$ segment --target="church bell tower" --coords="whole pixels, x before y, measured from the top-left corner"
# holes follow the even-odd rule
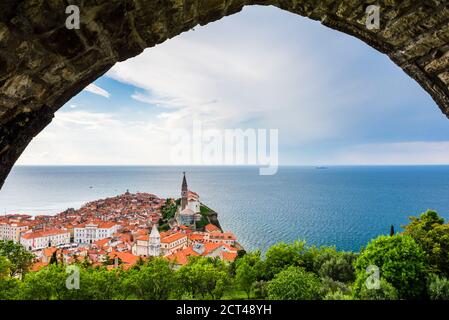
[[[181,193],[181,211],[185,209],[187,207],[188,201],[188,188],[186,179],[185,172],[183,172],[183,177]]]
[[[161,253],[161,246],[160,235],[156,225],[155,223],[152,228],[152,230],[150,234],[149,239],[148,255],[151,256],[159,256]]]

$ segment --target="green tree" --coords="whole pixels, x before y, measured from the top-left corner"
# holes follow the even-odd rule
[[[265,280],[271,279],[278,273],[284,269],[290,266],[303,266],[303,255],[307,250],[305,241],[296,241],[292,244],[280,243],[276,244],[270,247],[267,251],[265,255]]]
[[[161,208],[161,212],[163,219],[167,221],[168,220],[172,218],[174,218],[177,208],[177,202],[170,198],[168,198],[165,203]]]
[[[74,288],[70,289],[66,287],[66,280],[69,273],[67,273],[64,267],[63,272],[63,279],[61,279],[60,284],[57,288],[61,288],[58,293],[59,299],[68,300],[110,300],[124,297],[123,286],[121,279],[125,277],[125,271],[119,268],[110,270],[103,266],[94,267],[85,267],[81,264],[79,265],[77,270],[79,277],[79,288]]]
[[[23,285],[21,289],[21,298],[29,300],[38,300],[63,299],[63,291],[65,291],[65,281],[66,277],[63,267],[54,264],[46,267],[36,272],[30,272],[26,274],[23,281]]]
[[[10,269],[11,263],[6,257],[0,256],[0,300],[10,300],[14,299],[18,296],[19,292],[19,287],[20,283],[19,280],[10,276]]]
[[[353,265],[355,261],[357,256],[355,254],[347,252],[340,252],[330,257],[322,263],[318,273],[322,278],[328,277],[336,281],[346,283],[355,281],[355,270]]]
[[[267,296],[267,282],[263,280],[260,280],[253,283],[253,289],[254,295],[256,299],[265,299]]]
[[[338,290],[334,292],[328,292],[323,298],[323,300],[353,300],[353,297],[339,290]]]
[[[228,285],[229,281],[228,271],[226,266],[222,260],[202,257],[191,257],[188,264],[180,268],[177,272],[178,283],[180,283],[182,290],[195,298],[199,295],[203,298],[208,294],[214,299],[218,298],[217,294],[223,294],[224,288]]]
[[[0,256],[0,280],[3,279],[5,279],[10,277],[10,273],[11,263],[6,257],[2,256]]]
[[[245,255],[238,259],[236,261],[235,280],[237,284],[247,295],[249,300],[255,281],[261,276],[262,272],[262,265],[261,254],[259,250],[254,252],[245,254]]]
[[[253,265],[252,267],[247,261],[245,261],[241,263],[237,266],[235,280],[239,286],[247,295],[248,299],[250,298],[251,292],[253,288],[253,285],[257,278],[257,275]]]
[[[379,288],[369,288],[366,286],[362,286],[357,297],[362,300],[399,300],[398,290],[384,279],[380,279],[380,283]]]
[[[421,217],[410,217],[411,222],[408,225],[404,226],[404,234],[411,236],[425,251],[433,272],[442,274],[449,277],[449,225],[444,223],[444,219],[439,216],[436,211],[429,210],[419,216]]]
[[[174,280],[174,274],[167,260],[160,258],[156,258],[148,261],[139,268],[139,270],[134,269],[129,271],[129,275],[127,281],[128,290],[135,295],[138,299],[149,300],[164,300],[168,299],[173,288]]]
[[[22,276],[26,274],[32,264],[33,260],[33,254],[27,251],[21,244],[15,243],[12,241],[0,241],[0,256],[6,257],[10,262],[10,268],[9,266],[11,276]]]
[[[300,258],[302,260],[300,264],[307,270],[305,271],[312,272],[318,274],[321,267],[325,262],[338,255],[336,247],[321,246],[322,247],[310,246],[312,247],[308,247],[301,253]]]
[[[321,293],[325,296],[332,297],[335,293],[338,297],[338,293],[349,296],[352,293],[349,286],[346,284],[342,282],[333,279],[329,277],[323,277],[325,278],[321,278]],[[333,299],[328,299],[331,300],[335,300]]]
[[[449,300],[449,281],[446,277],[441,277],[435,274],[433,274],[429,276],[427,289],[428,295],[431,300]]]
[[[119,279],[122,272],[120,268],[116,269],[109,270],[104,267],[99,267],[95,268],[90,268],[82,270],[80,280],[80,290],[71,290],[75,292],[78,291],[85,296],[93,300],[111,300],[115,298],[118,294],[121,289],[120,287],[121,283]]]
[[[319,278],[315,274],[305,271],[303,268],[291,266],[286,269],[278,273],[268,284],[268,298],[272,300],[312,300],[319,299],[321,295],[320,291],[321,287]]]
[[[425,253],[419,245],[410,236],[396,235],[394,236],[381,236],[371,241],[359,256],[355,263],[356,273],[357,277],[354,287],[355,297],[360,297],[362,291],[366,285],[366,280],[370,275],[367,271],[368,266],[378,266],[380,273],[380,277],[393,286],[398,292],[398,298],[410,299],[422,297],[425,290],[425,277],[428,267],[426,263]]]

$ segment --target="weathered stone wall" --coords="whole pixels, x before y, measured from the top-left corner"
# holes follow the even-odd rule
[[[444,114],[449,115],[449,16],[448,1],[428,0],[266,0],[71,0],[1,0],[0,5],[0,187],[17,159],[34,136],[50,123],[54,113],[66,102],[116,63],[137,55],[146,48],[151,47],[192,28],[198,24],[203,25],[239,11],[246,5],[273,5],[285,10],[316,20],[329,27],[355,36],[388,56],[423,87],[433,98]],[[81,10],[81,29],[69,31],[65,26],[65,7],[70,4],[77,4]],[[366,17],[365,8],[372,3],[381,6],[381,29],[369,31],[365,25]]]

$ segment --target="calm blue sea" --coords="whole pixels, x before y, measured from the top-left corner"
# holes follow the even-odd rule
[[[78,208],[85,202],[123,193],[128,189],[132,192],[150,192],[162,197],[180,196],[182,171],[187,171],[189,189],[199,193],[202,201],[218,211],[220,221],[224,229],[233,231],[247,249],[266,248],[272,244],[282,241],[290,242],[296,239],[306,239],[309,243],[319,245],[335,245],[342,250],[357,250],[378,234],[387,234],[392,223],[397,229],[408,220],[408,216],[418,214],[429,208],[436,209],[445,219],[449,218],[449,166],[422,166],[330,167],[326,169],[317,169],[313,167],[281,167],[275,176],[260,176],[256,167],[123,167],[51,166],[45,167],[15,166],[0,193],[0,213],[54,214],[70,207]]]

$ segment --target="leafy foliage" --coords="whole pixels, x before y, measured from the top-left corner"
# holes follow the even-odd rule
[[[25,250],[25,249],[21,244],[15,243],[12,241],[0,241],[0,255],[8,259],[10,263],[9,268],[11,276],[21,276],[25,275],[28,271],[32,263],[33,258],[33,254]]]
[[[262,276],[262,267],[263,269],[260,251],[255,252],[246,254],[236,261],[236,269],[235,280],[238,285],[247,294],[248,300],[255,286],[256,280]],[[258,288],[256,284],[256,288],[262,290],[258,293],[262,295],[264,294],[263,290],[265,289],[260,286]]]
[[[170,219],[174,218],[177,208],[177,202],[174,200],[170,198],[168,199],[167,199],[165,203],[161,208],[161,213],[164,220],[166,221]]]
[[[428,283],[428,287],[427,289],[429,297],[432,300],[449,300],[449,281],[448,279],[443,277],[439,277],[438,275],[433,274],[429,276]]]
[[[130,295],[135,295],[138,299],[147,300],[163,300],[168,299],[171,291],[172,291],[174,282],[174,272],[170,267],[168,261],[160,258],[152,259],[145,263],[137,269],[130,270],[126,276],[124,283],[127,290]]]
[[[411,223],[404,227],[405,231],[404,234],[409,235],[422,247],[426,254],[430,265],[434,272],[449,276],[449,225],[444,223],[444,219],[439,216],[435,211],[429,210],[419,216],[421,217],[410,217]]]
[[[380,287],[376,289],[369,288],[366,286],[362,286],[359,293],[359,299],[366,300],[395,300],[399,299],[398,290],[384,279],[380,279]]]
[[[200,204],[200,214],[204,216],[206,216],[213,211],[213,210],[203,204]]]
[[[228,285],[229,278],[226,266],[221,260],[201,257],[192,257],[189,263],[181,268],[177,273],[178,282],[185,293],[189,293],[194,298],[200,295],[203,299],[208,295],[214,299],[218,299],[223,295],[225,287]]]
[[[306,243],[303,241],[296,241],[292,244],[280,243],[274,245],[267,250],[265,257],[265,278],[268,280],[272,279],[276,274],[280,272],[284,269],[290,266],[303,266],[304,264],[303,254],[307,252]]]
[[[422,297],[425,289],[425,278],[427,267],[425,254],[422,248],[409,236],[396,235],[394,236],[381,236],[371,241],[355,262],[357,278],[355,284],[355,290],[356,296],[360,297],[361,293],[366,286],[366,281],[369,275],[366,270],[370,266],[376,266],[380,269],[380,277],[393,286],[398,292],[398,298],[410,299]]]
[[[268,298],[274,300],[313,300],[321,298],[320,291],[320,280],[315,274],[305,271],[303,268],[291,266],[286,269],[278,273],[268,284]]]
[[[203,229],[208,223],[209,225],[209,221],[207,217],[203,216],[202,216],[200,221],[197,221],[195,222],[197,230],[198,229]]]

